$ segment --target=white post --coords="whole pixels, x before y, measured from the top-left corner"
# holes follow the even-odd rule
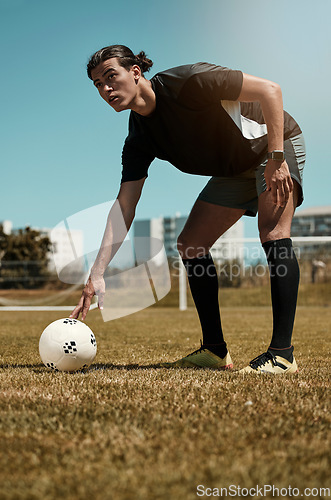
[[[187,285],[186,274],[186,270],[182,262],[181,258],[179,258],[179,310],[183,311],[187,309]]]

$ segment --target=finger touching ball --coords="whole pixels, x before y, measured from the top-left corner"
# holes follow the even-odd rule
[[[64,318],[55,321],[48,325],[42,333],[39,343],[39,352],[44,365],[51,370],[55,370],[72,372],[86,368],[92,363],[95,358],[97,350],[97,343],[93,332],[86,324],[76,319]]]

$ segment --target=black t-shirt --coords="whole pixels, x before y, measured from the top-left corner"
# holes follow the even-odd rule
[[[144,117],[131,110],[129,121],[129,133],[125,141],[122,154],[122,182],[138,180],[148,176],[148,169],[152,161],[157,158],[167,161],[183,172],[209,176],[234,176],[260,163],[266,155],[268,143],[266,126],[259,103],[243,103],[235,102],[238,98],[241,90],[243,77],[242,72],[206,63],[198,63],[177,67],[157,74],[150,80],[156,96],[156,108],[150,117]],[[299,126],[289,114],[284,111],[284,138],[292,137],[301,133]]]

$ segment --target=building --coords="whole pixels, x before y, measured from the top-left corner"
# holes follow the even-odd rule
[[[310,280],[313,284],[318,281],[327,282],[330,278],[331,239],[331,205],[327,206],[313,207],[297,211],[293,219],[292,226],[292,237],[296,237],[295,244],[297,249],[297,253],[300,257],[301,263],[302,274],[307,274],[307,280],[310,274]],[[303,237],[308,239],[299,241]],[[316,238],[315,242],[312,238]]]
[[[146,238],[144,250],[145,260],[152,258],[149,241],[156,237],[163,242],[165,249],[168,258],[174,258],[178,257],[177,243],[177,239],[187,220],[187,216],[176,215],[171,217],[161,217],[152,219],[138,220],[134,221],[134,238]],[[212,257],[219,262],[227,260],[238,260],[242,261],[243,249],[243,221],[239,220],[236,224],[225,233],[216,241],[211,250]],[[238,241],[233,241],[234,238]]]
[[[331,206],[312,207],[300,210],[296,212],[293,219],[291,231],[293,237],[314,236],[331,236]]]
[[[49,268],[51,271],[60,270],[80,257],[84,254],[84,246],[83,231],[79,230],[72,230],[69,232],[66,227],[57,227],[53,229],[43,228],[38,230],[43,236],[47,236],[50,240],[52,244],[52,251],[49,255]]]
[[[5,221],[0,222],[0,226],[1,224],[3,228],[3,233],[7,235],[10,235],[12,232],[12,221],[7,220],[3,220]]]

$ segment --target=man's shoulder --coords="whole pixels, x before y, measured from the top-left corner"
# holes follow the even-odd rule
[[[197,62],[190,64],[182,65],[170,68],[162,71],[153,76],[152,80],[171,78],[188,78],[196,74],[212,71],[218,68],[222,67],[217,65],[205,62]]]
[[[175,97],[183,94],[183,89],[187,89],[191,87],[195,88],[196,84],[201,84],[203,81],[211,79],[214,72],[222,69],[222,67],[205,62],[198,62],[196,63],[183,65],[174,67],[157,73],[151,80],[151,82],[154,90],[160,97],[161,95]]]

